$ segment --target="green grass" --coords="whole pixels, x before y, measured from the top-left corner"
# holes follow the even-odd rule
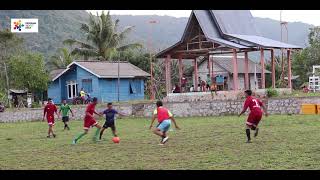
[[[305,115],[297,116],[271,116],[264,119],[261,124],[259,136],[250,144],[245,143],[246,139],[244,128],[245,117],[204,117],[176,119],[182,129],[169,132],[170,139],[164,147],[158,145],[160,139],[148,130],[150,121],[146,119],[130,118],[118,119],[117,124],[118,132],[121,139],[120,145],[112,143],[110,130],[106,130],[102,142],[92,143],[93,130],[75,145],[71,144],[73,137],[82,131],[82,121],[70,121],[71,131],[62,131],[63,126],[61,121],[57,122],[55,129],[58,138],[46,139],[47,126],[45,122],[14,123],[0,124],[0,169],[135,169],[139,170],[144,169],[320,169],[320,132],[320,116]]]

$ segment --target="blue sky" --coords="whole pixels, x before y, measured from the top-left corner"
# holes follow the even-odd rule
[[[320,26],[320,10],[283,10],[282,13],[282,18],[284,21],[293,22],[302,22],[315,25],[316,26]],[[188,17],[190,14],[191,10],[110,10],[110,13],[116,15],[158,15],[163,16],[165,15],[177,17]],[[269,18],[277,20],[280,20],[280,10],[251,10],[252,15],[256,17],[260,17]],[[87,10],[89,11],[95,14],[96,14],[96,12],[100,13],[102,11],[100,10]]]

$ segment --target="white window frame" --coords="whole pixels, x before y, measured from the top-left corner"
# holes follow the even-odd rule
[[[68,99],[72,99],[76,97],[77,97],[77,87],[78,83],[75,82],[77,81],[67,81],[67,85],[66,83],[67,89],[67,97]],[[71,96],[69,96],[69,85],[71,88]]]

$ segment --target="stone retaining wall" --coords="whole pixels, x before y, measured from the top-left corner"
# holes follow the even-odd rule
[[[241,111],[243,104],[244,100],[215,100],[207,99],[202,101],[197,100],[186,102],[168,102],[163,105],[168,108],[178,117],[203,116],[209,116],[232,115],[237,114]],[[301,104],[320,104],[320,97],[294,97],[292,98],[276,98],[268,99],[264,100],[267,106],[269,114],[299,114],[301,110]],[[33,121],[38,121],[42,119],[43,113],[43,109],[26,109],[22,110],[17,110],[13,112],[7,111],[0,114],[0,122],[10,122]],[[121,105],[120,107],[115,105],[114,107],[124,113],[137,117],[151,117],[153,111],[155,107],[155,104],[147,103],[142,103],[140,104],[133,104]],[[85,109],[84,105],[81,107],[74,107],[73,109],[76,115],[75,119],[82,119],[84,115]],[[101,111],[104,109],[100,107],[96,110]]]

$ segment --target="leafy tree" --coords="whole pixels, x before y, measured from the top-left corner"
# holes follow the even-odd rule
[[[77,59],[78,55],[73,55],[69,52],[68,48],[59,48],[57,51],[56,55],[51,56],[50,60],[47,63],[48,69],[51,70],[65,68],[76,59]]]
[[[0,31],[0,91],[5,92],[9,95],[10,81],[8,73],[8,61],[10,57],[14,54],[19,54],[23,49],[23,39],[18,37],[7,29],[7,30]],[[6,100],[7,104],[11,105],[10,104],[7,98]]]
[[[312,66],[315,65],[320,65],[320,27],[315,27],[310,29],[310,32],[308,37],[309,41],[309,46],[301,51],[294,53],[293,56],[292,68],[295,75],[299,75],[302,82],[306,82],[308,81],[308,77],[312,74]]]
[[[16,88],[23,89],[27,88],[29,91],[34,92],[44,91],[47,90],[47,84],[49,80],[49,78],[48,74],[45,69],[45,64],[44,59],[42,55],[37,53],[26,53],[20,55],[12,56],[9,61],[9,72],[10,78],[14,83],[14,87]]]
[[[72,54],[77,54],[83,56],[86,60],[90,57],[96,58],[100,60],[111,60],[114,58],[119,58],[119,53],[120,53],[126,50],[134,48],[141,47],[141,45],[137,43],[122,45],[127,35],[132,29],[134,27],[130,26],[125,28],[121,31],[118,31],[119,24],[119,20],[112,21],[109,11],[106,15],[103,11],[100,16],[95,16],[90,13],[89,21],[88,24],[81,24],[81,30],[87,37],[87,42],[83,42],[75,39],[66,39],[63,44],[76,45],[78,46],[72,51]]]
[[[287,85],[281,80],[281,75],[282,69],[280,63],[281,65],[281,57],[277,56],[275,56],[275,75],[276,83],[276,87],[283,87]],[[270,73],[271,74],[266,74],[266,87],[272,87],[272,74]],[[267,70],[271,72],[272,72],[271,61],[271,59],[265,66],[266,70]]]

